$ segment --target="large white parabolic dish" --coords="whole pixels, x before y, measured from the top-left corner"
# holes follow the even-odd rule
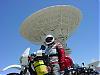
[[[79,25],[81,17],[81,13],[80,10],[75,7],[68,5],[57,5],[55,6],[51,6],[40,10],[32,14],[32,15],[25,19],[26,20],[22,23],[21,28],[21,33],[23,37],[24,37],[33,43],[35,43],[39,44],[43,43],[44,39],[44,38],[47,34],[51,34],[63,43],[65,42],[74,30]]]

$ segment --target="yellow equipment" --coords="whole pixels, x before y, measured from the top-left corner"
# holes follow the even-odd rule
[[[42,59],[38,59],[42,57],[41,55],[43,54],[39,54],[41,52],[38,53],[39,55],[37,57],[33,64],[34,64],[34,68],[37,73],[37,75],[44,75],[48,73],[47,66],[45,65],[43,60]]]

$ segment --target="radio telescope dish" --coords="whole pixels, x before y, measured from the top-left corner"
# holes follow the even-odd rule
[[[24,37],[33,43],[35,43],[40,44],[44,42],[44,37],[49,34],[52,34],[55,38],[59,40],[63,43],[68,39],[71,34],[76,28],[79,25],[81,17],[81,13],[80,10],[72,6],[68,5],[57,5],[55,6],[51,6],[40,10],[34,13],[25,20],[22,24],[21,29],[21,33],[23,37]]]

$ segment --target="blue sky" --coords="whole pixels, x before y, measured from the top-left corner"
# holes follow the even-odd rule
[[[27,17],[33,13],[43,8],[54,5],[72,5],[80,9],[83,15],[82,21],[81,21],[80,25],[73,34],[67,41],[69,47],[71,48],[72,52],[71,56],[73,59],[75,63],[79,63],[84,62],[87,64],[91,62],[91,60],[96,59],[94,60],[99,60],[99,0],[0,0],[0,52],[0,69],[6,66],[13,64],[18,64],[19,62],[19,58],[20,56],[27,47],[31,47],[31,52],[35,51],[35,50],[39,49],[40,46],[38,45],[32,44],[21,36],[19,32],[19,31],[21,24],[24,20]]]

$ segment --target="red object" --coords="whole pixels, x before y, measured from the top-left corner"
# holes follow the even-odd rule
[[[65,52],[63,48],[59,49],[58,50],[58,55],[59,61],[60,69],[62,72],[65,68]]]
[[[71,67],[73,64],[73,63],[72,59],[68,56],[66,56],[65,59],[65,68]]]
[[[30,56],[28,56],[28,60],[31,61],[34,59]]]
[[[58,53],[58,55],[60,68],[61,71],[64,71],[64,69],[72,66],[73,65],[73,61],[72,60],[69,56],[65,55],[65,49],[58,45],[57,47],[58,51],[57,49]]]
[[[64,71],[64,69],[72,66],[73,64],[73,62],[71,58],[67,55],[65,55],[65,50],[62,45],[63,44],[57,43],[56,44],[56,50],[57,48],[59,62],[61,72],[62,71]]]

